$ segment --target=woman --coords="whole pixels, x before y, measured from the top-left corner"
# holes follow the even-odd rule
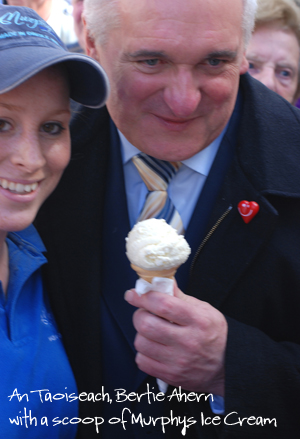
[[[0,374],[1,378],[0,395],[0,420],[1,438],[74,438],[79,420],[77,392],[75,381],[49,307],[41,279],[41,266],[46,263],[43,245],[32,223],[40,206],[56,186],[70,158],[70,138],[68,125],[70,117],[69,97],[82,104],[96,108],[103,105],[107,96],[107,79],[102,69],[95,61],[84,55],[69,53],[53,31],[34,11],[28,8],[0,5],[0,227]]]
[[[294,105],[300,94],[299,70],[300,54],[300,10],[294,0],[258,0],[258,9],[256,14],[255,27],[252,37],[248,46],[246,54],[249,64],[249,73],[255,78],[293,104]]]

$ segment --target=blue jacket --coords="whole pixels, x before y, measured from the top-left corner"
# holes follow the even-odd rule
[[[77,416],[78,408],[78,399],[72,400],[71,394],[77,396],[77,390],[73,375],[51,312],[46,302],[42,282],[40,267],[47,262],[42,252],[46,250],[33,225],[18,233],[9,233],[6,240],[9,251],[9,270],[10,274],[7,294],[5,298],[0,282],[0,375],[1,379],[0,394],[0,437],[11,439],[22,438],[38,439],[45,437],[52,439],[71,439],[75,437],[77,424],[72,424],[63,425],[57,421],[67,417],[71,419]],[[59,419],[53,422],[54,417]]]

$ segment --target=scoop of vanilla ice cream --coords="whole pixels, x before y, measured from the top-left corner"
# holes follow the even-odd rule
[[[178,235],[177,231],[173,228],[163,219],[158,219],[153,218],[136,223],[126,239],[126,254],[131,263],[146,270],[164,270],[179,266],[187,260],[190,254],[191,250],[186,240],[182,235]]]

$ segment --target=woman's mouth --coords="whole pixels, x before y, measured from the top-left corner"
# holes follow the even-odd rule
[[[1,179],[0,177],[0,185],[2,188],[7,190],[13,193],[22,194],[27,194],[37,189],[38,185],[38,182],[36,182],[28,184],[23,184],[7,180],[8,179]]]

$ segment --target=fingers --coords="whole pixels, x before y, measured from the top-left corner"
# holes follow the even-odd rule
[[[178,330],[179,326],[176,324],[165,319],[155,315],[143,309],[138,309],[133,316],[133,324],[138,333],[147,339],[154,341],[164,346],[168,345],[172,345],[176,342],[177,344],[179,335]]]
[[[150,358],[146,356],[141,353],[138,353],[135,360],[138,368],[147,374],[155,377],[160,379],[169,384],[173,385],[172,377],[172,373],[170,373],[170,364],[164,364],[154,359]]]
[[[139,297],[135,290],[130,290],[125,293],[125,300],[132,305],[138,308],[142,308],[166,320],[182,326],[186,326],[190,323],[191,315],[191,308],[187,301],[181,298],[186,297],[176,286],[175,289],[175,293],[178,297],[169,296],[162,293],[151,291]]]
[[[139,297],[134,290],[127,291],[125,297],[128,302],[138,308],[133,315],[133,323],[137,332],[135,343],[137,351],[136,361],[139,368],[145,372],[166,382],[190,390],[216,393],[220,395],[224,395],[224,362],[227,337],[227,323],[224,315],[207,303],[186,295],[179,290],[175,284],[174,289],[174,297],[153,291]]]
[[[146,357],[151,358],[156,361],[162,363],[168,363],[170,358],[172,358],[174,349],[171,347],[149,339],[145,337],[138,333],[137,334],[135,340],[134,345],[138,353],[142,354]]]

